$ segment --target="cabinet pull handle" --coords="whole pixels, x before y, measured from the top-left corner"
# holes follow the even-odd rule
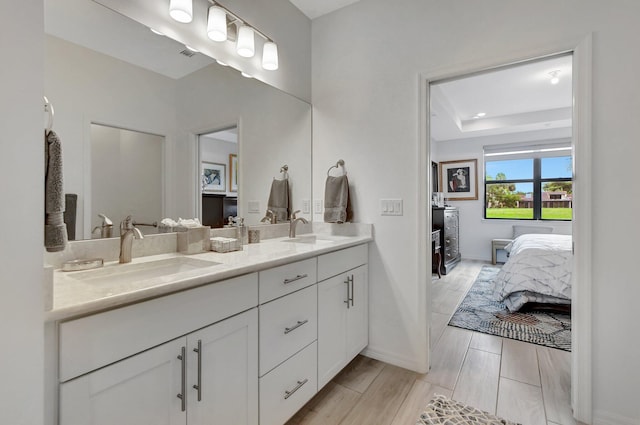
[[[351,288],[351,297],[350,299],[352,308],[354,305],[354,300],[355,296],[354,289],[354,275],[351,275],[349,279],[350,280]]]
[[[298,328],[303,325],[309,322],[308,321],[306,318],[305,320],[301,321],[297,321],[296,325],[293,325],[295,326],[285,328],[284,333],[285,334],[287,334]]]
[[[287,399],[297,391],[305,384],[308,382],[308,379],[305,378],[305,379],[301,381],[297,381],[297,385],[292,389],[287,391],[285,391],[284,399],[286,400]]]
[[[184,412],[186,409],[186,395],[185,397],[186,389],[186,348],[184,345],[181,349],[181,354],[176,357],[181,361],[181,393],[177,394],[177,396],[181,401],[181,410]]]
[[[197,390],[197,399],[200,403],[201,399],[202,385],[202,341],[199,339],[197,342],[197,347],[192,350],[197,353],[197,384],[193,384],[193,388]]]
[[[350,280],[348,276],[346,281],[343,282],[347,285],[347,299],[343,302],[347,304],[347,307],[349,310],[350,306],[351,297],[350,292]]]
[[[294,278],[290,278],[284,279],[283,283],[285,284],[285,285],[305,278],[308,277],[308,274],[304,273],[306,274],[298,275]]]

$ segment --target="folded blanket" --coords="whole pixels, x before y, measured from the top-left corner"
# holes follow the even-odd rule
[[[325,195],[324,204],[325,208],[324,217],[324,221],[330,223],[343,223],[350,220],[351,211],[349,199],[349,186],[347,176],[343,175],[338,177],[328,176],[325,185]]]
[[[65,209],[65,197],[63,187],[62,156],[61,145],[60,141],[56,133],[52,131],[45,132],[45,231],[44,240],[47,251],[52,252],[61,251],[65,248],[67,241],[67,231],[64,221],[63,216]]]
[[[289,188],[288,179],[278,180],[274,179],[271,186],[267,209],[272,211],[276,217],[278,222],[286,222],[289,218],[290,213]]]

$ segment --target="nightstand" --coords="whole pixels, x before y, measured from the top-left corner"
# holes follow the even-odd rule
[[[492,239],[492,264],[496,265],[497,261],[497,250],[502,249],[504,249],[507,245],[513,241],[513,239]]]

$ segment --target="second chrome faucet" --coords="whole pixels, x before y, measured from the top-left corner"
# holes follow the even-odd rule
[[[132,218],[129,214],[120,224],[120,250],[119,263],[129,263],[132,259],[132,249],[133,239],[143,239],[144,237],[141,231],[132,224]]]
[[[300,212],[300,210],[296,210],[296,211],[292,213],[290,220],[289,238],[295,238],[296,236],[296,226],[298,222],[301,222],[305,224],[308,224],[308,222],[305,218],[301,217],[300,218],[296,218],[296,214]]]

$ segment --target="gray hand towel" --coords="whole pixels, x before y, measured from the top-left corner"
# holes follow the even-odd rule
[[[67,242],[67,231],[64,223],[63,216],[65,209],[65,200],[63,186],[62,157],[61,143],[57,135],[52,130],[45,133],[45,230],[44,239],[46,250],[50,252],[55,252],[64,250]]]
[[[290,213],[289,192],[289,188],[288,179],[278,180],[274,179],[272,183],[268,203],[268,209],[272,211],[276,217],[278,222],[286,222],[289,218]]]
[[[343,223],[351,219],[350,215],[349,188],[347,176],[343,175],[338,177],[328,176],[325,185],[325,197],[324,204],[325,208],[324,217],[324,221],[328,223]]]

